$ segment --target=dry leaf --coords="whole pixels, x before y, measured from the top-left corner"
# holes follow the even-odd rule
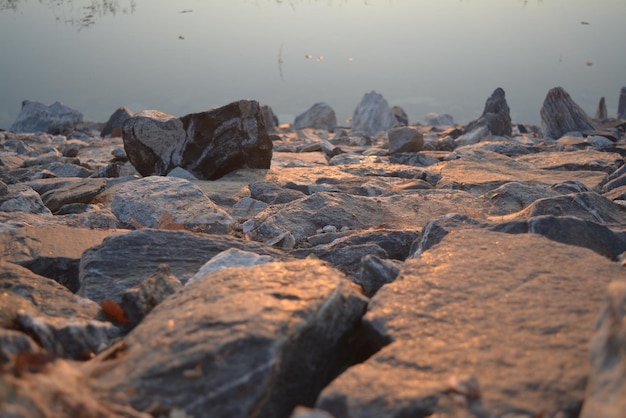
[[[114,300],[106,299],[101,302],[101,306],[104,312],[108,318],[115,322],[122,323],[129,323],[130,321],[127,316],[123,308],[118,304]]]

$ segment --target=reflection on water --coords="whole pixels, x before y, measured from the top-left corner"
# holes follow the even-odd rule
[[[253,98],[271,106],[282,122],[292,122],[294,117],[317,102],[326,101],[337,111],[339,121],[347,119],[366,91],[377,90],[393,105],[403,106],[412,123],[420,122],[427,112],[451,113],[460,124],[480,116],[485,100],[497,86],[505,90],[514,122],[538,123],[540,106],[549,88],[562,85],[588,113],[593,114],[601,96],[605,96],[610,116],[615,114],[620,88],[626,84],[626,55],[622,49],[626,31],[620,17],[626,15],[625,0],[391,0],[25,0],[0,0],[0,52],[3,63],[0,104],[0,127],[8,128],[17,115],[22,99],[36,100],[49,104],[57,100],[85,112],[88,118],[103,121],[120,105],[135,111],[155,109],[177,115],[198,111],[243,98]]]

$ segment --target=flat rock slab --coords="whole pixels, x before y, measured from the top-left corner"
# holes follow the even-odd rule
[[[319,260],[303,260],[285,263],[269,263],[254,267],[224,269],[201,278],[165,300],[150,313],[124,340],[123,345],[115,353],[104,353],[86,366],[93,376],[91,385],[102,398],[128,402],[135,408],[142,411],[157,407],[164,411],[180,409],[192,416],[233,417],[288,417],[295,406],[301,404],[311,406],[319,390],[335,376],[341,366],[340,358],[346,347],[342,345],[359,324],[368,303],[356,287],[340,273]]]
[[[506,412],[525,411],[527,416],[555,416],[556,410],[571,411],[578,407],[584,396],[585,382],[589,372],[588,349],[596,318],[603,305],[607,282],[623,278],[624,272],[620,266],[589,250],[565,245],[531,234],[513,236],[482,230],[459,230],[451,232],[438,244],[422,254],[420,258],[407,260],[396,281],[383,287],[373,298],[363,321],[393,341],[365,362],[349,369],[324,390],[316,404],[339,418],[427,416],[436,413],[451,417],[454,402],[451,397],[461,397],[470,411],[478,416],[500,416]]]
[[[283,252],[254,242],[249,242],[229,236],[202,234],[196,234],[185,231],[177,231],[145,229],[109,237],[100,244],[86,251],[81,258],[79,276],[81,287],[78,293],[99,303],[104,299],[111,299],[119,303],[122,295],[127,289],[134,287],[155,273],[162,262],[170,265],[172,273],[184,283],[196,274],[205,262],[221,252],[231,248],[235,248],[263,255],[268,255],[280,260],[287,258]]]
[[[74,203],[88,203],[106,188],[107,184],[106,179],[97,179],[82,179],[70,182],[64,187],[57,188],[47,192],[42,195],[42,201],[53,213],[57,212],[64,205]]]
[[[484,151],[477,152],[475,157],[458,159],[442,164],[440,172],[442,178],[436,187],[451,187],[483,193],[498,187],[507,182],[514,181],[535,181],[550,184],[554,184],[569,181],[576,181],[580,182],[590,189],[598,188],[607,178],[607,174],[601,171],[572,171],[550,170],[538,168],[529,162],[520,161],[498,154]]]
[[[538,168],[549,170],[554,170],[577,171],[581,170],[586,171],[602,171],[610,174],[620,167],[624,164],[624,159],[620,154],[616,153],[603,152],[591,149],[567,152],[544,152],[517,157],[516,161],[529,163]]]

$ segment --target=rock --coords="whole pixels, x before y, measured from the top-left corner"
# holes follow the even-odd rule
[[[111,204],[112,210],[119,220],[127,225],[142,228],[184,229],[221,234],[229,232],[231,224],[235,221],[228,214],[214,203],[196,186],[187,180],[171,177],[150,176],[124,183],[118,190]]]
[[[363,291],[366,296],[371,298],[383,286],[394,281],[399,273],[402,263],[396,260],[382,259],[372,254],[367,254],[361,258],[361,265],[356,280],[363,287]]]
[[[173,275],[168,264],[161,264],[153,275],[143,281],[139,285],[125,291],[121,296],[121,301],[120,305],[126,314],[131,326],[135,326],[150,312],[167,297],[180,289],[183,285],[177,277]]]
[[[393,113],[395,120],[394,126],[408,126],[409,122],[409,120],[407,115],[403,108],[402,108],[398,106],[394,106],[391,108],[391,112]]]
[[[16,355],[19,353],[36,353],[41,351],[41,349],[33,339],[21,331],[0,328],[0,365],[7,363]]]
[[[605,98],[601,96],[594,118],[599,121],[602,121],[608,118],[607,106],[606,105]]]
[[[103,356],[92,361],[101,370],[91,378],[92,387],[102,399],[128,399],[134,408],[142,410],[159,405],[168,409],[180,409],[192,416],[288,417],[297,405],[312,406],[319,391],[353,360],[353,347],[350,342],[359,330],[360,319],[368,302],[341,274],[319,261],[304,260],[282,264],[270,263],[250,268],[225,269],[205,276],[167,299],[154,309],[134,331],[125,338],[120,354],[112,359]],[[176,356],[169,354],[175,344]],[[165,323],[168,331],[162,332]]]
[[[125,107],[120,107],[111,115],[101,131],[100,134],[101,137],[112,136],[121,136],[122,128],[125,122],[133,116],[133,112]]]
[[[173,169],[166,175],[169,177],[174,177],[187,180],[192,181],[198,180],[192,173],[180,167],[177,167]]]
[[[395,123],[395,117],[388,103],[383,96],[373,91],[369,93],[365,94],[361,101],[354,111],[351,124],[351,131],[356,132],[363,132],[365,135],[372,136],[381,131],[386,131],[393,127]]]
[[[424,117],[423,124],[429,126],[454,126],[454,117],[448,114],[429,113]]]
[[[298,406],[293,412],[290,416],[290,418],[335,418],[325,411]]]
[[[259,255],[255,253],[241,250],[235,248],[231,248],[221,252],[206,262],[199,270],[185,285],[188,285],[207,275],[225,268],[236,267],[250,267],[275,261],[271,256],[265,255]]]
[[[338,418],[421,416],[471,416],[472,411],[481,413],[473,416],[504,416],[522,411],[528,416],[544,413],[553,416],[560,410],[566,416],[581,403],[588,370],[585,360],[592,324],[602,301],[602,288],[609,282],[623,277],[623,271],[616,264],[588,250],[561,244],[531,234],[514,236],[481,230],[470,229],[452,232],[419,258],[406,261],[397,279],[381,288],[372,299],[363,324],[382,334],[390,343],[364,362],[350,368],[323,390],[316,403],[316,408],[325,410]],[[453,414],[453,400],[462,394],[462,414]],[[555,263],[562,267],[557,272],[544,268]]]
[[[266,208],[267,208],[268,204],[259,200],[253,199],[248,197],[244,197],[237,202],[231,209],[230,213],[233,218],[240,219],[247,219],[256,215],[261,212]]]
[[[326,103],[323,102],[315,104],[309,109],[296,117],[293,125],[294,129],[303,129],[308,128],[329,130],[333,132],[337,125],[337,121],[335,111]]]
[[[51,214],[50,210],[45,206],[39,194],[28,186],[17,184],[19,185],[14,185],[8,186],[9,193],[2,196],[0,196],[0,212],[24,212],[38,214]]]
[[[469,123],[465,129],[467,133],[481,127],[487,127],[490,134],[498,136],[512,136],[512,127],[509,107],[506,101],[504,89],[498,87],[486,101],[483,113],[480,118]]]
[[[5,182],[0,181],[0,197],[5,196],[9,194],[9,190],[7,184],[3,183]]]
[[[613,260],[617,260],[618,256],[626,251],[626,233],[613,230],[599,223],[570,216],[563,216],[541,215],[522,221],[515,221],[508,223],[502,223],[489,229],[496,231],[514,233],[530,233],[542,235],[552,240],[565,244],[587,248]]]
[[[389,146],[389,153],[393,154],[409,152],[418,152],[422,150],[423,146],[423,136],[417,129],[409,127],[400,127],[392,129],[388,130]]]
[[[264,105],[261,108],[266,128],[268,132],[274,131],[279,125],[279,121],[270,106]]]
[[[612,173],[624,164],[624,159],[620,154],[587,149],[587,150],[564,152],[542,152],[519,157],[515,161],[529,163],[538,168],[547,170],[574,171],[600,171],[608,174]]]
[[[608,150],[614,148],[614,142],[604,136],[592,135],[585,138],[585,142],[591,145],[594,149],[599,150]]]
[[[544,101],[540,112],[542,127],[542,132],[545,137],[557,139],[569,132],[583,131],[595,129],[591,120],[581,107],[575,103],[568,93],[562,87],[555,87],[549,91]]]
[[[622,87],[620,94],[618,105],[618,107],[617,118],[622,119],[626,119],[626,87]]]
[[[618,418],[623,417],[626,410],[626,281],[619,280],[609,284],[605,304],[596,325],[595,333],[592,338],[589,355],[589,360],[591,364],[591,371],[586,390],[586,394],[581,413],[581,418],[588,418],[600,416],[610,418]]]
[[[124,147],[130,161],[142,176],[164,175],[176,167],[181,167],[190,172],[199,179],[214,180],[232,171],[243,168],[269,169],[272,155],[272,142],[268,135],[258,102],[242,100],[222,107],[199,113],[191,114],[179,118],[156,111],[145,111],[137,113],[125,123],[123,129]]]
[[[101,179],[82,179],[73,181],[66,185],[48,191],[41,196],[42,201],[51,212],[56,213],[65,205],[75,203],[89,203],[99,194],[105,190],[107,184],[105,180]]]
[[[250,198],[269,204],[269,205],[287,203],[307,196],[299,191],[281,187],[274,183],[268,182],[254,182],[249,185],[250,193]]]
[[[122,295],[126,290],[138,285],[147,278],[152,276],[162,262],[168,262],[172,272],[183,284],[195,275],[205,262],[221,252],[231,248],[235,248],[263,255],[268,255],[282,261],[287,258],[284,253],[258,243],[245,241],[229,236],[201,234],[194,234],[184,231],[150,230],[146,229],[109,237],[99,245],[85,251],[81,258],[79,274],[81,286],[78,294],[98,302],[108,298],[119,303]]]
[[[80,112],[70,108],[58,102],[56,102],[49,106],[43,104],[35,101],[26,100],[22,102],[22,107],[14,123],[11,125],[10,130],[17,133],[38,132],[46,132],[52,134],[67,134],[71,132],[75,129],[77,124],[85,121],[85,116]]]

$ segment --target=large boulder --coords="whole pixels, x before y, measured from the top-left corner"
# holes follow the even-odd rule
[[[329,104],[323,102],[315,104],[309,109],[296,117],[293,125],[294,129],[303,129],[307,128],[320,129],[324,129],[333,132],[337,125],[337,121],[335,112]]]
[[[136,409],[145,411],[156,406],[169,410],[182,409],[188,416],[235,417],[266,417],[287,418],[297,405],[312,406],[319,391],[353,360],[355,353],[354,339],[367,305],[367,299],[361,295],[359,289],[340,273],[319,260],[302,260],[286,263],[269,263],[254,267],[225,269],[206,275],[163,301],[126,338],[115,356],[102,355],[91,362],[94,369],[99,369],[92,379],[92,388],[104,399],[127,401]]]
[[[22,102],[22,108],[15,121],[10,128],[11,131],[19,133],[34,132],[46,132],[52,134],[67,134],[72,132],[75,128],[77,124],[85,121],[85,115],[79,111],[66,106],[59,102],[56,102],[49,106],[39,102],[26,100]]]
[[[560,244],[532,234],[512,236],[473,228],[450,232],[442,241],[415,258],[406,261],[395,281],[382,287],[371,300],[364,324],[386,337],[390,343],[364,362],[350,368],[324,389],[315,405],[338,418],[450,416],[525,416],[574,416],[582,401],[589,369],[586,361],[589,341],[597,313],[603,305],[604,290],[610,281],[622,279],[624,273],[619,265],[586,249]],[[559,265],[557,271],[547,267]]]
[[[512,127],[510,114],[510,110],[506,101],[504,89],[498,87],[487,100],[481,117],[469,123],[465,128],[466,132],[470,132],[482,127],[486,127],[491,135],[502,136],[512,136]]]
[[[142,176],[165,175],[176,167],[182,167],[199,179],[214,180],[232,171],[243,168],[269,169],[272,156],[272,142],[267,132],[263,114],[257,101],[243,100],[204,112],[189,114],[180,118],[153,110],[140,112],[125,122],[123,126],[124,147],[130,161]]]
[[[393,127],[396,123],[396,119],[386,99],[374,91],[372,91],[364,95],[364,96],[359,104],[354,111],[351,124],[351,130],[355,132],[361,132],[367,135],[372,136],[381,131],[386,131]]]
[[[580,132],[594,129],[591,119],[579,105],[575,103],[569,94],[561,87],[555,87],[549,91],[544,101],[540,111],[542,127],[542,132],[545,137],[557,139],[569,132]]]

